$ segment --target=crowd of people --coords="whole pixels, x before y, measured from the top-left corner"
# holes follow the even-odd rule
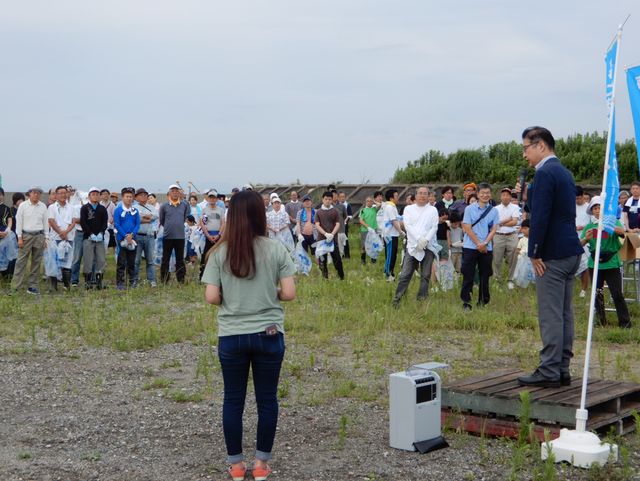
[[[417,300],[426,299],[433,278],[445,288],[452,288],[452,277],[461,276],[460,296],[464,311],[473,309],[472,292],[477,285],[478,295],[476,307],[490,303],[490,277],[512,289],[535,282],[535,272],[528,255],[528,216],[519,187],[503,186],[495,200],[492,187],[485,183],[468,182],[462,188],[458,199],[453,186],[444,186],[437,192],[425,186],[406,194],[401,204],[398,190],[375,191],[355,214],[346,194],[330,184],[317,204],[310,195],[292,191],[285,203],[277,193],[262,194],[268,236],[281,242],[295,259],[295,252],[303,251],[325,278],[329,277],[329,263],[333,264],[339,279],[345,279],[344,259],[350,259],[350,243],[359,239],[360,263],[377,263],[378,253],[366,247],[377,239],[383,259],[380,263],[381,275],[390,283],[396,282],[396,265],[400,257],[400,271],[392,304],[397,308],[415,272],[420,276]],[[50,190],[46,205],[40,200],[43,190],[34,186],[26,194],[14,193],[11,208],[4,204],[4,191],[0,189],[0,273],[11,281],[11,290],[39,294],[42,266],[51,291],[77,288],[82,281],[85,289],[103,289],[107,252],[112,248],[116,266],[115,285],[117,289],[134,288],[144,282],[155,288],[159,281],[166,284],[174,273],[178,283],[184,283],[187,266],[199,264],[199,278],[203,274],[206,264],[206,254],[224,235],[229,199],[242,189],[234,188],[229,196],[209,188],[201,198],[195,193],[186,193],[176,184],[168,187],[166,203],[158,203],[156,195],[143,188],[125,187],[117,193],[93,187],[84,193],[64,184]],[[612,274],[623,264],[615,251],[624,232],[640,232],[640,182],[633,182],[630,192],[620,191],[617,236],[605,237],[601,259],[596,308],[601,322],[605,320],[603,287],[606,281],[617,309],[620,326],[629,326],[630,322],[622,290],[622,277]],[[577,274],[582,286],[579,296],[584,297],[593,274],[594,231],[601,201],[599,196],[592,197],[577,186],[575,200],[575,228],[585,248]],[[359,235],[349,239],[349,227],[357,229]],[[252,190],[248,183],[242,190]]]

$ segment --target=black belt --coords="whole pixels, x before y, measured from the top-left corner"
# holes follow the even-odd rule
[[[506,233],[504,233],[496,232],[497,235],[501,235],[506,236],[516,234],[515,230],[514,232]]]
[[[147,236],[147,234],[143,233],[139,233],[136,235],[141,236]]]
[[[24,231],[23,229],[22,233],[24,234],[33,235],[40,235],[44,234],[44,232],[43,230],[35,231]]]

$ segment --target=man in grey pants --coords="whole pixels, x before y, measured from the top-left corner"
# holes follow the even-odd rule
[[[572,175],[560,162],[554,152],[555,142],[551,133],[543,127],[530,127],[523,132],[523,156],[536,171],[533,182],[529,188],[527,203],[530,214],[530,225],[528,251],[535,271],[539,324],[543,347],[540,353],[540,364],[533,374],[517,378],[520,385],[543,387],[557,387],[571,384],[569,367],[573,352],[574,323],[572,301],[574,276],[578,268],[583,251],[575,227],[575,185]]]
[[[82,227],[84,263],[83,268],[85,280],[85,288],[90,289],[94,287],[102,289],[103,272],[105,267],[105,254],[106,248],[104,242],[104,235],[108,225],[108,211],[103,205],[99,203],[100,190],[93,186],[89,191],[88,196],[88,202],[81,207],[80,212],[80,223]],[[92,274],[95,268],[95,278]]]
[[[19,253],[17,258],[14,276],[12,280],[12,290],[16,291],[23,288],[26,274],[29,257],[31,257],[31,263],[28,280],[27,293],[39,295],[38,285],[42,260],[45,247],[45,234],[48,230],[48,215],[47,206],[39,200],[43,190],[39,187],[32,187],[28,192],[28,200],[21,203],[16,212],[16,233],[18,240]]]
[[[404,224],[407,235],[407,243],[399,281],[393,301],[393,306],[397,308],[401,299],[405,293],[416,269],[420,269],[420,285],[417,296],[417,300],[423,300],[428,296],[428,292],[434,253],[428,247],[436,235],[439,218],[436,208],[428,204],[429,189],[425,187],[419,187],[416,193],[416,203],[406,207],[404,211]]]

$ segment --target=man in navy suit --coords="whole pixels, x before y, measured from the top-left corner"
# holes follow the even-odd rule
[[[573,293],[573,282],[583,251],[575,227],[576,210],[575,206],[576,188],[572,174],[561,164],[554,151],[555,141],[550,131],[542,127],[530,127],[523,132],[523,156],[536,171],[533,181],[528,190],[528,204],[530,215],[530,223],[528,252],[535,271],[539,324],[543,347],[540,353],[540,364],[533,374],[517,378],[520,385],[543,387],[557,387],[570,384],[569,364],[573,354],[572,349],[574,330],[572,299]]]

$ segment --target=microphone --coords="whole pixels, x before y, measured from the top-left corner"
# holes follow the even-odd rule
[[[519,203],[521,203],[523,198],[524,191],[526,186],[525,181],[526,183],[526,179],[528,172],[528,168],[524,167],[520,169],[519,176],[520,191],[518,195],[518,199]]]

